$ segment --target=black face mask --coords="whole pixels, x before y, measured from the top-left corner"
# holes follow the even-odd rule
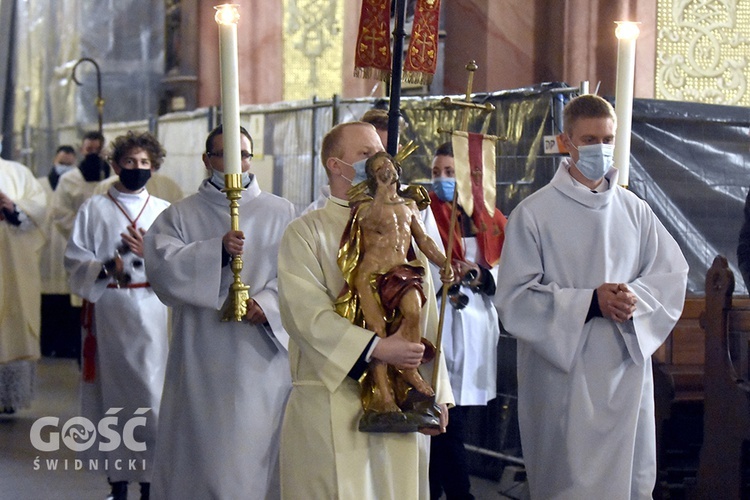
[[[84,178],[88,182],[98,182],[109,176],[109,166],[97,153],[91,153],[93,154],[86,155],[80,164],[79,168]]]
[[[151,176],[151,169],[143,169],[137,168],[135,169],[122,169],[119,174],[119,178],[124,187],[130,191],[137,191],[144,187]]]

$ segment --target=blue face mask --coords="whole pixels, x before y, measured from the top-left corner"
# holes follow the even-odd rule
[[[432,184],[433,190],[439,199],[445,202],[452,202],[454,195],[456,182],[454,177],[439,177],[432,180]]]
[[[220,189],[225,189],[225,173],[214,169],[212,169],[212,175],[209,181]],[[249,171],[244,171],[241,175],[241,183],[243,187],[247,187],[250,183],[251,179]]]
[[[55,164],[54,167],[55,172],[59,175],[61,175],[75,168],[71,165]]]
[[[342,160],[337,158],[341,162],[353,168],[355,172],[353,179],[349,179],[342,175],[343,178],[351,182],[352,186],[353,186],[367,180],[367,177],[365,167],[368,158],[365,158],[356,162],[353,164],[348,163]]]
[[[594,181],[601,179],[613,165],[614,159],[613,160],[614,145],[601,143],[588,145],[578,147],[579,158],[575,165],[582,175],[588,179]]]

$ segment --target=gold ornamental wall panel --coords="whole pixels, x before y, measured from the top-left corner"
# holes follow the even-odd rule
[[[659,0],[657,19],[656,97],[663,99],[734,105],[750,105],[750,91],[747,86],[750,75],[750,0]]]
[[[307,99],[315,95],[330,96],[335,93],[341,94],[342,89],[343,29],[344,0],[284,0],[284,38],[283,42],[284,74],[284,100],[294,100]]]

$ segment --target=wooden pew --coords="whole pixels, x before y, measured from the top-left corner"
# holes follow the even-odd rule
[[[702,324],[705,330],[704,425],[704,434],[700,457],[697,485],[691,496],[696,498],[729,499],[750,498],[749,478],[747,473],[750,462],[750,389],[748,367],[748,342],[750,338],[750,305],[747,300],[733,300],[734,278],[725,258],[717,255],[706,277],[706,306]]]
[[[653,362],[658,478],[654,497],[658,499],[675,498],[684,498],[685,491],[689,484],[694,484],[698,466],[703,408],[703,387],[705,336],[700,321],[705,305],[704,297],[687,297],[680,318],[665,342],[652,357]]]
[[[660,378],[668,385],[664,394],[669,400],[669,404],[677,402],[703,401],[703,385],[705,338],[700,322],[705,306],[704,298],[697,297],[687,297],[685,301],[683,311],[680,318],[665,342],[653,356],[655,374],[655,378]]]

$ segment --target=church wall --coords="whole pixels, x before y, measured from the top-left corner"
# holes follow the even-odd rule
[[[479,67],[474,79],[474,91],[486,92],[527,86],[536,82],[534,76],[534,24],[536,17],[536,5],[526,0],[511,0],[500,2],[493,0],[446,0],[443,5],[446,31],[445,58],[445,93],[456,94],[465,92],[467,81],[465,67],[470,60],[475,60]]]
[[[280,83],[283,79],[282,54],[282,4],[278,2],[261,2],[244,0],[236,2],[240,10],[240,24],[238,29],[240,102],[244,104],[259,104],[277,102],[283,100],[283,87]],[[220,80],[218,52],[218,26],[214,18],[213,2],[199,2],[199,30],[198,107],[220,106]]]

